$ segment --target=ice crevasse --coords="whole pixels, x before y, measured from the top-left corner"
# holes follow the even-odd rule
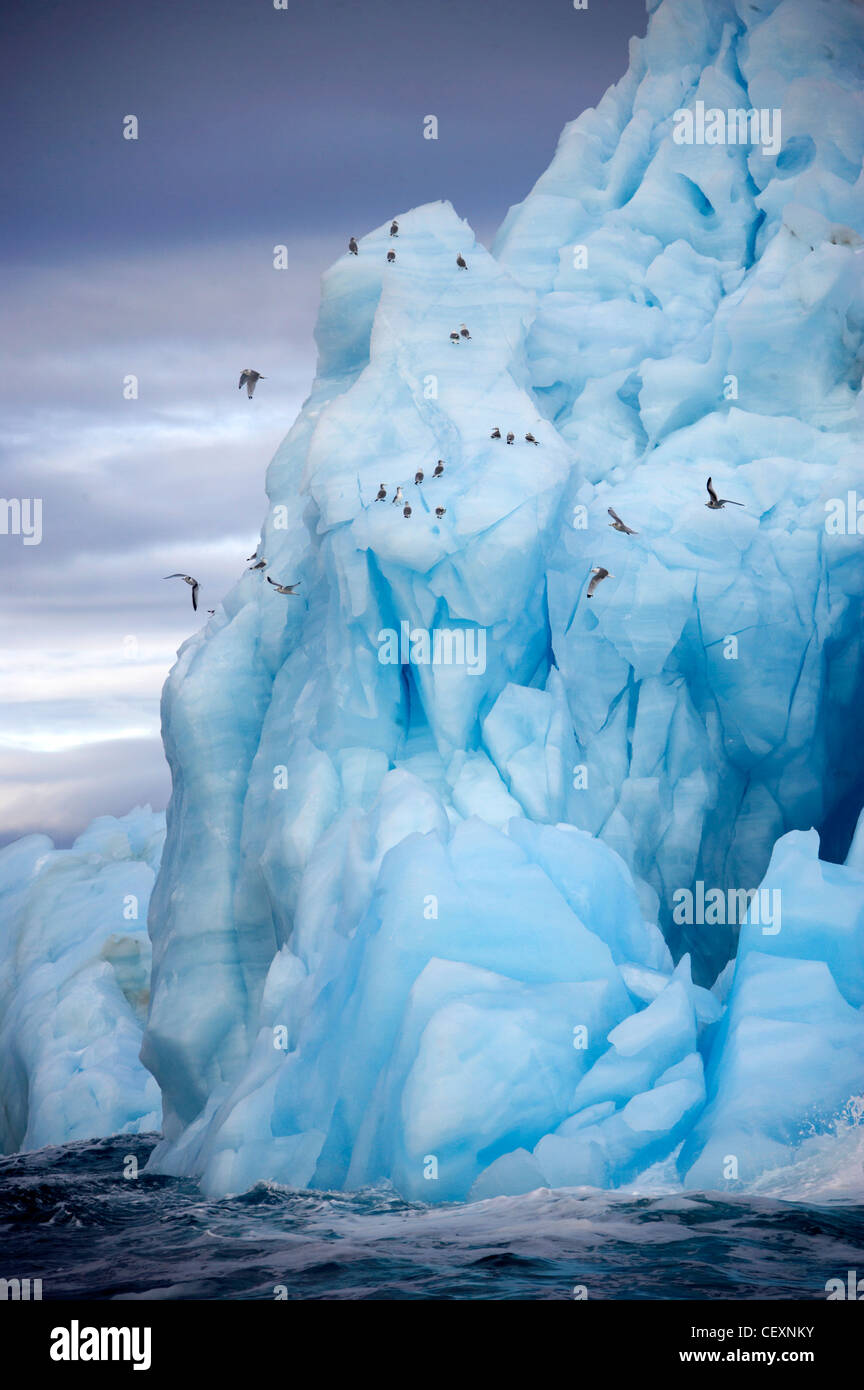
[[[551,165],[487,251],[447,203],[417,208],[372,232],[324,275],[313,391],[269,468],[262,548],[272,578],[299,583],[298,597],[279,595],[260,573],[245,573],[204,628],[182,647],[163,694],[163,735],[174,782],[164,852],[149,907],[154,969],[141,1057],[163,1091],[164,1135],[152,1168],[196,1177],[210,1194],[239,1191],[260,1179],[330,1189],[391,1180],[404,1195],[427,1201],[486,1197],[550,1186],[629,1184],[662,1162],[688,1187],[747,1186],[796,1159],[840,1121],[864,1089],[864,831],[854,834],[862,802],[862,554],[855,524],[826,526],[862,476],[864,12],[850,1],[659,0],[622,81],[564,131]],[[677,144],[674,112],[697,105],[782,112],[781,146]],[[772,920],[680,912],[701,884],[728,903],[759,887],[782,907]],[[436,632],[465,660],[382,660],[388,649],[435,652]],[[705,509],[707,477],[743,507]],[[609,528],[610,505],[637,534]],[[610,571],[588,599],[592,567]],[[413,514],[391,502],[398,484]]]

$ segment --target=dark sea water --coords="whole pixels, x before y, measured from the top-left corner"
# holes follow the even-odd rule
[[[406,1202],[386,1187],[355,1193],[296,1192],[263,1183],[240,1197],[206,1201],[191,1181],[157,1176],[122,1177],[126,1155],[135,1155],[142,1170],[157,1136],[119,1136],[0,1158],[0,1277],[42,1278],[44,1299],[273,1299],[280,1295],[292,1300],[567,1300],[584,1284],[591,1299],[826,1299],[825,1281],[853,1270],[864,1276],[864,1205],[846,1200],[811,1203],[758,1196],[681,1193],[630,1195],[585,1189],[541,1192],[480,1203],[430,1206]]]

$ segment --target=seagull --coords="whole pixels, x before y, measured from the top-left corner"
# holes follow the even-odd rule
[[[444,461],[439,459],[433,472],[433,478],[439,477],[443,474],[445,466]]]
[[[401,485],[398,485],[393,499],[392,500],[392,504],[397,504],[402,503],[403,499],[402,489]]]
[[[614,519],[609,524],[611,528],[619,532],[630,535],[638,534],[639,533],[625,524],[618,515],[613,508],[609,507],[606,512]]]
[[[732,501],[732,499],[718,498],[716,492],[713,487],[711,477],[709,477],[706,485],[710,501],[704,505],[713,510],[721,509],[727,504],[743,506],[743,503]]]
[[[514,433],[508,432],[506,439],[506,443],[511,446],[514,443],[515,437]]]
[[[392,249],[387,252],[387,260],[388,264],[394,263],[396,258],[396,253]]]
[[[587,598],[592,598],[599,584],[607,577],[614,577],[605,567],[593,567],[591,572],[594,577],[590,581],[587,592]]]
[[[207,610],[208,615],[212,616],[215,615],[215,610]]]
[[[398,235],[398,222],[394,219],[391,224],[390,229],[390,236],[394,237]]]
[[[241,373],[238,388],[239,389],[246,384],[248,398],[252,399],[255,387],[259,379],[266,379],[258,372],[252,369],[244,369]]]
[[[459,332],[450,332],[450,338],[451,344],[458,345],[460,338]]]
[[[467,340],[471,340],[471,335],[464,323],[460,325],[460,336]]]
[[[457,266],[462,269],[467,269],[467,264],[463,257],[461,253],[458,253],[456,260]]]
[[[376,501],[382,501],[386,499],[386,488],[383,482],[379,486],[379,490],[376,496]]]
[[[348,244],[349,252],[354,255],[358,255],[358,245],[355,237],[351,236]]]
[[[435,513],[436,517],[440,520],[445,514],[446,510],[443,506],[439,506],[435,508]]]
[[[247,558],[246,562],[248,563],[257,559],[258,557],[258,552],[257,547],[252,556]]]
[[[491,433],[490,438],[494,440],[499,440],[502,438],[501,433],[499,427],[495,427]]]
[[[423,483],[424,477],[424,473],[422,470],[418,470],[415,474],[414,481],[415,485],[419,485]]]
[[[295,583],[287,585],[278,583],[268,576],[267,581],[282,594],[294,596],[300,596],[295,593],[297,588],[302,581],[296,581]]]
[[[525,433],[525,440],[535,445],[538,445],[538,442],[531,432]]]
[[[403,509],[403,516],[406,518],[410,518],[412,511],[410,504],[406,504]]]
[[[197,611],[199,584],[197,580],[188,575],[180,573],[176,573],[163,578],[168,579],[178,577],[184,580],[192,589],[192,598],[193,610]]]
[[[256,563],[257,564],[252,565],[249,572],[265,568],[268,562],[263,558]]]

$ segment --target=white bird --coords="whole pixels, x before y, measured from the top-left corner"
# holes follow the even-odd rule
[[[607,577],[614,577],[605,567],[592,567],[592,575],[594,576],[590,581],[587,592],[587,598],[592,598],[599,584]]]
[[[712,484],[712,478],[709,477],[706,485],[710,501],[704,505],[710,509],[721,509],[728,504],[743,506],[743,503],[733,501],[732,499],[719,498]]]
[[[398,504],[402,503],[403,499],[402,489],[401,485],[399,485],[394,496],[392,500],[392,504]]]
[[[281,594],[297,596],[295,592],[297,588],[302,581],[297,581],[292,584],[279,584],[268,576],[267,581]]]
[[[619,532],[630,535],[639,534],[623,522],[613,508],[609,507],[606,512],[614,519],[609,524],[611,528]]]
[[[167,579],[179,577],[192,587],[192,598],[193,610],[197,611],[199,584],[197,580],[188,575],[180,573],[176,573],[163,578]]]
[[[247,396],[251,401],[257,382],[261,379],[266,379],[258,372],[252,369],[244,369],[241,373],[239,381],[238,389],[242,388],[245,382],[247,389]]]

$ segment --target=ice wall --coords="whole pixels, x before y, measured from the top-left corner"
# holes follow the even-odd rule
[[[718,1186],[717,1163],[737,1155],[741,1183],[797,1150],[809,1126],[824,1129],[851,1098],[862,1053],[853,966],[830,947],[862,889],[858,869],[819,866],[810,826],[821,829],[825,855],[843,857],[861,804],[861,546],[854,527],[825,526],[860,474],[862,330],[861,84],[862,11],[854,5],[661,0],[623,82],[565,132],[550,170],[508,219],[491,257],[446,203],[420,208],[373,232],[324,276],[314,391],[269,469],[262,548],[272,578],[300,583],[299,597],[278,595],[261,572],[245,574],[208,625],[182,648],[163,695],[163,732],[174,781],[164,861],[151,905],[154,985],[142,1056],[163,1087],[166,1138],[153,1167],[200,1177],[209,1192],[233,1191],[263,1177],[324,1188],[392,1178],[404,1192],[430,1199],[522,1190],[540,1181],[620,1184],[678,1149],[681,1180]],[[701,884],[724,894],[758,887],[775,843],[804,926],[746,942],[727,999],[704,989],[734,951],[736,923],[673,920],[675,894]],[[675,111],[704,105],[782,110],[780,149],[675,144]],[[484,638],[483,662],[383,661],[383,636],[407,633]],[[744,507],[705,510],[707,476]],[[786,1048],[812,1000],[813,1048]],[[836,1084],[817,1105],[818,1076],[837,1047]],[[610,503],[638,535],[608,529]],[[588,600],[591,566],[612,572]],[[746,1108],[757,1090],[767,1106],[765,1123]],[[748,1064],[747,1035],[766,1045]],[[391,502],[397,483],[413,512]]]
[[[125,1132],[160,1129],[161,1110],[158,1086],[138,1058],[149,997],[150,943],[147,931],[147,910],[164,837],[164,817],[144,807],[120,819],[105,816],[94,822],[69,850],[55,850],[49,837],[34,834],[0,850],[0,1151],[6,1152]]]

